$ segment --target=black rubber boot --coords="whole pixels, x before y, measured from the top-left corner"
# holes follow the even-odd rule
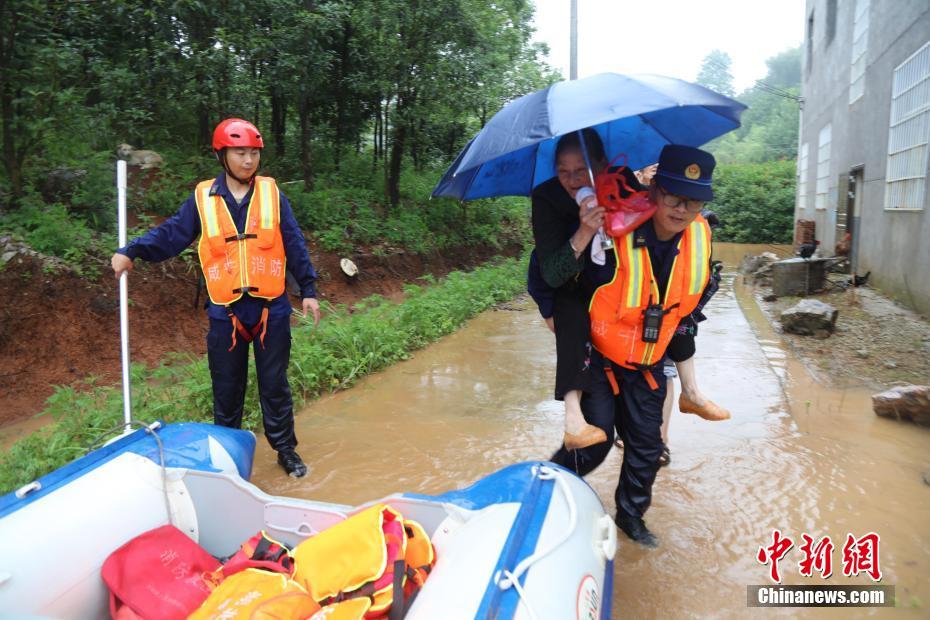
[[[278,462],[288,475],[295,478],[301,478],[307,474],[307,467],[294,449],[286,449],[278,452]]]
[[[633,517],[622,513],[618,513],[615,519],[617,526],[633,541],[650,548],[657,548],[659,543],[657,538],[646,526],[643,519],[637,517]]]

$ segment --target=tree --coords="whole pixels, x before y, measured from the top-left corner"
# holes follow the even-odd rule
[[[777,161],[762,163],[721,164],[714,173],[714,189],[715,199],[711,206],[720,219],[721,227],[714,235],[715,240],[739,243],[789,243],[792,237],[795,188],[795,166],[793,161]]]
[[[696,79],[697,83],[707,87],[721,94],[732,97],[736,94],[733,84],[733,77],[730,71],[732,61],[728,53],[714,48],[704,59]]]
[[[750,106],[742,115],[740,128],[711,143],[706,147],[722,162],[760,162],[781,159],[794,159],[797,151],[799,109],[798,97],[800,88],[800,47],[781,53],[767,60],[768,74],[755,85],[741,93],[736,99]]]
[[[28,156],[32,155],[59,109],[59,103],[66,101],[71,94],[66,87],[68,70],[73,68],[76,60],[73,50],[53,32],[48,32],[43,26],[43,14],[47,12],[57,16],[61,11],[39,0],[0,0],[0,129],[2,133],[2,146],[0,154],[14,201],[23,195],[24,188],[23,167]]]
[[[469,136],[509,100],[547,85],[558,78],[542,60],[544,50],[531,42],[533,3],[528,0],[249,0],[73,0],[0,0],[0,184],[17,198],[42,185],[43,171],[60,166],[85,169],[87,161],[106,161],[120,141],[171,152],[190,171],[204,169],[213,126],[223,117],[238,116],[253,120],[265,134],[264,168],[277,175],[300,175],[309,190],[318,168],[335,169],[347,148],[361,149],[370,130],[375,164],[385,163],[387,196],[397,205],[401,172],[409,160],[419,169],[438,160],[449,161]]]
[[[778,87],[785,88],[796,88],[800,86],[801,80],[801,46],[787,50],[776,55],[766,60],[766,64],[768,68],[768,72],[764,80],[767,84]]]

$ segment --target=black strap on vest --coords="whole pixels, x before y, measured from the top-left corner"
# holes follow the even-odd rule
[[[242,240],[253,238],[257,238],[258,235],[253,233],[239,233],[235,235],[225,238],[224,241],[228,243],[233,241],[237,241]]]
[[[389,616],[389,620],[402,620],[405,613],[403,580],[405,575],[405,561],[401,559],[394,562],[392,602]]]
[[[253,287],[247,286],[245,287],[241,287],[233,289],[232,292],[233,294],[257,292],[260,289],[257,287]]]

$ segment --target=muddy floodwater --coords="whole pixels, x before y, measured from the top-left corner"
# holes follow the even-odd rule
[[[697,370],[703,392],[734,413],[731,422],[711,423],[674,411],[670,433],[671,465],[660,470],[646,521],[662,541],[658,551],[634,546],[621,533],[616,565],[613,616],[626,618],[741,617],[930,617],[930,489],[921,478],[930,465],[930,430],[874,416],[866,389],[829,390],[816,384],[802,364],[786,351],[735,272],[741,255],[772,248],[715,244],[715,255],[726,262],[724,285],[709,306],[697,342]],[[395,492],[437,493],[465,485],[510,463],[548,457],[559,445],[563,420],[562,404],[552,400],[555,359],[554,341],[531,302],[515,302],[511,307],[486,312],[453,335],[347,391],[317,400],[297,415],[300,451],[312,471],[304,480],[283,477],[267,444],[261,440],[253,482],[270,492],[354,505]],[[746,609],[746,585],[767,583],[768,568],[755,560],[759,547],[770,544],[774,528],[795,541],[795,546],[779,564],[785,584],[846,585],[873,583],[868,577],[842,575],[842,548],[847,535],[880,534],[881,584],[896,586],[897,609]],[[834,575],[828,580],[799,575],[801,534],[832,538]],[[587,478],[610,513],[622,453],[614,448],[606,461]]]

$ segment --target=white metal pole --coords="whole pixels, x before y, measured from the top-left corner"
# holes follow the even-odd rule
[[[577,33],[578,11],[577,0],[571,0],[570,23],[570,75],[569,79],[573,80],[577,79]]]
[[[129,339],[128,308],[128,273],[124,271],[119,280],[122,377],[125,431],[130,431],[132,421],[130,379]],[[118,160],[117,165],[118,230],[118,247],[124,247],[127,243],[126,194],[127,188],[127,169],[125,160]]]

